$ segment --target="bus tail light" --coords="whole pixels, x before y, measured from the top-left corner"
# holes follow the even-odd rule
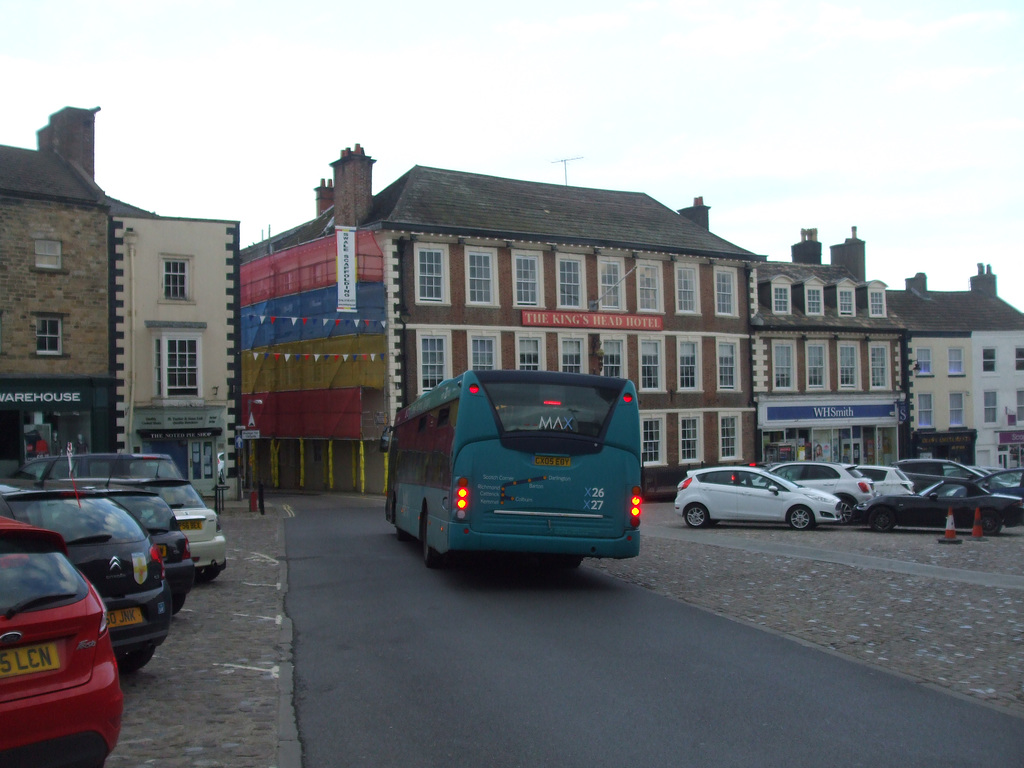
[[[642,502],[641,488],[635,485],[632,489],[630,503],[630,523],[633,528],[638,528],[641,522]]]
[[[461,520],[465,519],[469,504],[469,499],[468,478],[462,476],[458,481],[458,485],[456,491],[456,517]]]

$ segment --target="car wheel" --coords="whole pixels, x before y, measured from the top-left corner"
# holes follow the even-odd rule
[[[187,593],[179,593],[177,594],[172,594],[172,615],[179,612],[185,603],[187,595]]]
[[[868,519],[868,523],[871,529],[877,532],[887,532],[892,531],[896,524],[895,513],[887,507],[878,507],[870,512]]]
[[[984,535],[998,535],[1002,529],[1003,525],[1001,518],[995,510],[987,510],[983,509],[981,512],[981,522]]]
[[[424,506],[420,519],[420,539],[422,546],[424,564],[430,569],[435,569],[443,567],[443,556],[429,545],[427,536],[428,514],[427,508]]]
[[[787,514],[786,519],[791,528],[798,530],[809,530],[814,528],[816,523],[814,516],[810,509],[804,506],[795,506]]]
[[[841,517],[841,524],[845,524],[849,523],[853,508],[856,506],[856,500],[847,494],[837,494],[841,504],[837,509],[837,511]]]
[[[196,569],[195,576],[195,583],[208,583],[216,579],[224,568],[224,566],[214,564],[212,565]]]
[[[132,674],[136,672],[147,664],[151,659],[155,652],[155,646],[148,646],[148,647],[126,653],[117,657],[118,670],[121,675]]]
[[[684,513],[684,520],[689,527],[696,528],[708,527],[712,523],[707,508],[700,504],[694,503],[685,508]]]

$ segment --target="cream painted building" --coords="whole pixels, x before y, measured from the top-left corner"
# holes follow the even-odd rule
[[[238,222],[161,217],[119,204],[112,206],[112,274],[115,309],[114,355],[118,385],[117,437],[119,450],[168,453],[200,492],[209,496],[220,479],[235,476],[234,447],[239,379],[238,354]]]

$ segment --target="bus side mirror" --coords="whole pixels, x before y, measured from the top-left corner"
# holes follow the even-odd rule
[[[393,428],[389,426],[383,430],[380,438],[379,451],[383,453],[388,453],[390,446]]]

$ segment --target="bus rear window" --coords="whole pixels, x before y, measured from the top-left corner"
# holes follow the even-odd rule
[[[524,386],[522,382],[487,382],[484,388],[499,420],[503,433],[555,432],[595,438],[601,434],[619,395],[619,388],[580,386],[548,383]]]

